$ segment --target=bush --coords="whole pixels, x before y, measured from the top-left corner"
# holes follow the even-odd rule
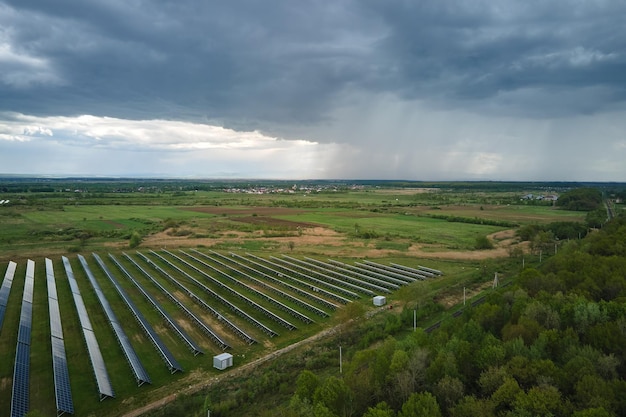
[[[476,238],[475,247],[478,250],[493,249],[494,246],[492,242],[485,236],[480,236]]]
[[[129,248],[134,248],[138,247],[141,243],[142,242],[142,238],[140,234],[137,232],[133,232],[130,237],[129,242]]]

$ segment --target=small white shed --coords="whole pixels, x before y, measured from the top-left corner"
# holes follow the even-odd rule
[[[382,306],[386,304],[386,297],[384,296],[377,296],[373,297],[373,304],[376,306]]]
[[[223,370],[233,365],[233,355],[228,353],[223,353],[213,357],[213,361],[214,367],[220,370]]]

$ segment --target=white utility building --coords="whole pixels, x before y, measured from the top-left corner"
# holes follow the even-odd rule
[[[386,297],[384,296],[377,296],[373,297],[373,304],[376,306],[382,306],[386,304]]]
[[[213,359],[214,367],[220,370],[223,370],[233,365],[233,355],[228,353],[223,353],[213,357]]]

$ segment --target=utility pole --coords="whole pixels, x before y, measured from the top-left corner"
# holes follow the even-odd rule
[[[339,354],[340,370],[340,374],[342,374],[342,348],[343,347],[339,346]]]

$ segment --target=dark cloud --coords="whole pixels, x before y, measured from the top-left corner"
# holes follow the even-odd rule
[[[619,177],[623,170],[617,162],[626,150],[623,137],[626,102],[626,3],[618,0],[590,1],[512,1],[468,0],[447,2],[354,0],[323,2],[295,2],[287,0],[210,2],[202,0],[0,0],[0,123],[10,124],[13,112],[35,116],[78,116],[86,114],[123,119],[184,121],[223,126],[243,132],[254,130],[289,140],[302,139],[324,144],[326,163],[317,171],[327,176],[441,179],[515,177],[562,179],[574,175],[558,150],[569,138],[568,158],[586,162],[596,140],[596,148],[617,149],[606,164],[595,164],[589,175],[594,179]],[[598,126],[607,127],[602,137],[593,137]],[[346,151],[360,156],[346,161]],[[568,125],[583,126],[575,131]]]
[[[384,1],[311,3],[241,1],[221,2],[190,1],[77,1],[13,0],[0,7],[0,17],[5,28],[3,40],[17,53],[45,61],[49,75],[33,72],[31,81],[19,84],[0,83],[3,99],[0,109],[41,114],[95,114],[130,118],[163,117],[218,121],[232,125],[269,126],[273,123],[315,123],[330,117],[337,95],[350,89],[392,93],[404,99],[432,99],[436,106],[461,106],[493,99],[502,93],[534,88],[551,91],[605,86],[612,91],[609,101],[624,101],[626,85],[626,61],[622,18],[626,12],[626,4],[618,1],[572,3],[564,1],[496,2],[485,1],[429,2]],[[520,114],[536,111],[537,102],[528,110],[526,100],[509,109]],[[587,105],[589,112],[606,104],[606,95]],[[561,112],[578,112],[579,108],[562,103]]]
[[[518,2],[469,1],[459,2],[372,2],[391,30],[380,46],[390,66],[397,68],[400,94],[409,97],[441,96],[453,100],[462,100],[466,106],[468,101],[492,99],[502,93],[526,89],[541,89],[556,94],[564,90],[594,87],[605,87],[613,90],[613,101],[624,101],[626,89],[626,54],[622,21],[626,13],[626,4],[616,1],[598,2],[540,1]],[[517,112],[523,114],[534,111],[539,102],[532,107],[525,107],[527,103],[521,102]],[[590,106],[603,107],[605,97]],[[552,109],[545,108],[545,113],[552,113]],[[574,105],[569,111],[579,111]],[[568,101],[560,104],[568,108]]]

